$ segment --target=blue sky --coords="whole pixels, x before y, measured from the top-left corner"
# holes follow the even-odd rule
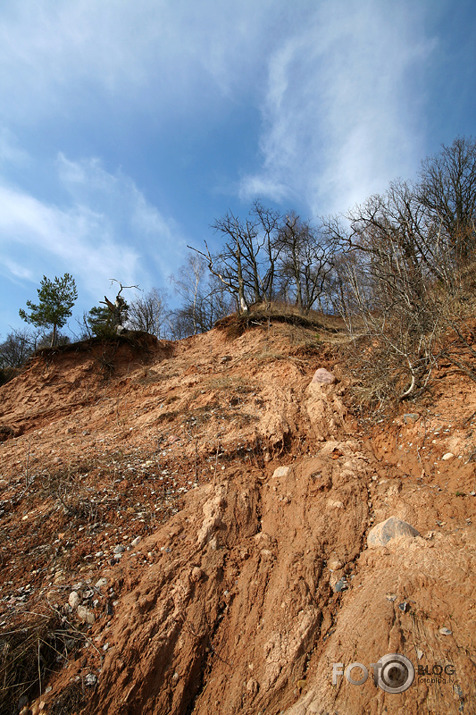
[[[476,95],[476,5],[470,0],[267,0],[114,0],[10,0],[0,4],[0,337],[24,325],[17,314],[28,298],[34,300],[42,275],[74,274],[78,288],[77,318],[105,295],[114,296],[111,277],[147,290],[154,286],[170,290],[169,278],[186,259],[186,245],[216,240],[209,225],[229,209],[245,216],[254,198],[284,210],[293,209],[307,217],[346,211],[372,193],[383,191],[393,178],[413,179],[422,159],[460,135],[475,137]]]

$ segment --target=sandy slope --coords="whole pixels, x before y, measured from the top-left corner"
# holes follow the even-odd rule
[[[348,414],[348,382],[337,357],[325,344],[309,349],[310,333],[292,326],[274,325],[253,330],[230,342],[218,330],[179,343],[72,351],[39,359],[1,391],[0,422],[15,434],[1,445],[2,457],[2,628],[8,628],[29,610],[51,603],[87,633],[89,639],[49,681],[53,689],[33,702],[33,711],[57,712],[118,713],[276,714],[475,713],[475,598],[474,581],[476,482],[475,477],[476,391],[470,381],[451,371],[440,371],[432,394],[389,421],[367,427]],[[358,687],[341,676],[332,684],[333,663],[370,665],[389,652],[406,655],[418,670],[414,684],[401,694],[390,694],[375,686],[372,677]],[[370,527],[393,515],[410,522],[421,535],[369,550],[365,539]],[[76,589],[94,618],[93,625],[80,626],[77,612],[68,605],[69,594]],[[316,367],[332,369],[338,379],[334,385],[310,385]],[[97,677],[96,685],[84,686],[87,674]],[[26,599],[15,596],[27,580]],[[428,678],[435,666],[444,676]],[[114,556],[116,545],[124,544],[124,553]],[[108,585],[91,588],[103,576]]]

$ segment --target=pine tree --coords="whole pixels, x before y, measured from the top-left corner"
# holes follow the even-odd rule
[[[41,287],[37,290],[39,303],[35,304],[31,301],[27,301],[28,314],[23,308],[19,310],[20,317],[27,322],[39,327],[52,328],[52,337],[51,346],[56,346],[58,329],[64,326],[67,320],[72,315],[72,308],[77,298],[77,292],[75,280],[69,273],[65,273],[61,278],[55,277],[53,281],[44,276],[40,283]]]

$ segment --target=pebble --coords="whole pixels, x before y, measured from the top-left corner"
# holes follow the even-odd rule
[[[113,552],[115,554],[121,554],[125,551],[125,547],[121,545],[118,545],[114,547]]]
[[[443,627],[439,629],[439,633],[447,636],[452,635],[452,631],[449,629],[445,627]]]
[[[205,573],[203,571],[200,567],[195,566],[192,570],[191,573],[190,578],[192,582],[197,582],[201,580],[205,577]]]
[[[102,577],[96,582],[95,587],[95,588],[99,590],[102,588],[107,586],[107,578],[103,577]]]
[[[76,609],[79,605],[81,602],[81,598],[78,593],[77,591],[72,591],[69,596],[68,601],[68,602],[72,609]]]
[[[77,609],[77,613],[80,620],[87,623],[91,626],[95,621],[95,617],[93,613],[89,609],[84,606],[80,605]]]
[[[97,676],[93,673],[89,673],[91,674],[86,675],[85,679],[84,683],[85,681],[86,686],[93,687],[97,684]]]
[[[292,467],[288,466],[282,466],[277,468],[276,468],[272,476],[272,478],[283,478],[287,476],[290,472]]]
[[[345,577],[344,577],[338,581],[333,588],[334,592],[340,592],[347,589],[348,587],[347,581]]]
[[[454,454],[450,452],[449,452],[445,454],[441,457],[442,461],[447,461],[453,458],[454,456]]]
[[[142,537],[138,536],[132,540],[131,545],[133,547],[137,546],[141,540],[141,538]]]

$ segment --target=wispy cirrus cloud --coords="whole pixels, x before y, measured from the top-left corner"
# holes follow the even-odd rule
[[[470,126],[472,99],[464,103],[456,90],[444,92],[459,74],[459,65],[473,67],[474,44],[467,30],[472,13],[469,2],[456,16],[449,1],[384,3],[378,0],[322,0],[292,3],[287,0],[201,0],[137,0],[133,3],[114,0],[43,0],[34,4],[11,0],[0,8],[0,177],[0,274],[5,278],[1,306],[24,300],[29,281],[37,282],[42,273],[77,272],[88,298],[103,294],[105,281],[113,277],[128,283],[164,286],[186,256],[185,246],[207,237],[209,223],[229,208],[245,212],[244,204],[259,196],[308,215],[345,211],[398,176],[410,177],[428,150],[429,106],[433,123],[442,92],[452,110],[453,122],[442,112],[437,125],[452,133],[463,117]],[[431,34],[445,35],[444,18],[455,17],[443,51]],[[444,138],[438,131],[432,138],[432,152]],[[463,50],[452,53],[456,37]],[[466,86],[470,87],[470,69],[465,69]],[[18,286],[14,299],[8,288]]]
[[[0,183],[0,269],[5,279],[25,279],[35,281],[43,274],[69,272],[76,276],[81,287],[91,298],[101,296],[112,278],[128,283],[150,287],[157,278],[166,280],[172,266],[177,268],[184,243],[178,227],[173,220],[164,218],[146,199],[131,180],[120,173],[114,174],[108,173],[97,158],[75,162],[60,154],[57,160],[58,180],[68,198],[60,204],[47,203],[17,187]]]
[[[242,91],[249,92],[251,80],[260,72],[260,58],[273,39],[275,7],[272,0],[256,3],[251,0],[234,0],[221,8],[212,0],[195,4],[182,0],[172,3],[167,0],[137,0],[133,4],[91,0],[57,0],[26,5],[16,1],[3,9],[0,27],[0,92],[3,97],[0,118],[27,123],[58,113],[64,115],[75,111],[87,101],[95,101],[106,106],[110,98],[122,105],[133,103],[135,109],[158,107],[157,121],[191,107],[208,111],[222,97],[230,97]]]
[[[261,139],[262,167],[254,174],[245,177],[241,186],[242,197],[251,197],[261,189],[272,198],[287,194],[290,200],[301,199],[315,213],[344,211],[373,192],[379,190],[398,173],[407,176],[413,172],[421,154],[422,139],[423,81],[435,42],[425,34],[422,9],[407,1],[389,6],[374,0],[359,1],[349,0],[338,4],[326,2],[318,4],[312,20],[304,30],[289,37],[283,45],[271,55],[268,65],[268,85],[262,108],[263,131]]]

